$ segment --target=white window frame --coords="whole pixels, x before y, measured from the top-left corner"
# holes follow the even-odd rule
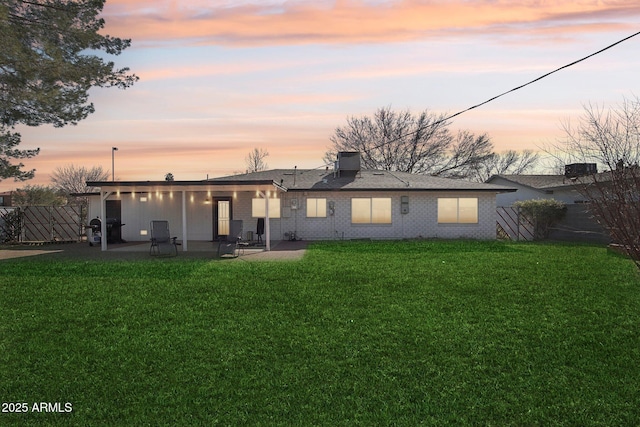
[[[437,201],[438,219],[437,217],[438,224],[479,224],[479,199],[476,197],[440,197]],[[466,202],[475,201],[475,205],[472,208],[461,206],[460,201],[462,200]],[[447,206],[446,203],[453,202],[455,201],[455,206]],[[455,209],[455,214],[446,211],[450,211]],[[473,209],[473,212],[472,212],[468,209]],[[451,218],[455,215],[455,219]]]
[[[306,199],[306,218],[327,218],[327,198],[310,198],[312,197]]]
[[[265,205],[265,198],[252,198],[252,218],[266,218]],[[268,198],[269,208],[269,217],[273,219],[281,218],[280,198]]]
[[[351,200],[351,224],[375,224],[379,225],[388,224],[392,224],[392,201],[391,197],[353,197]],[[355,218],[354,215],[356,211],[354,204],[364,203],[368,200],[368,214],[365,210],[362,220]],[[381,202],[385,204],[385,211],[388,211],[388,217],[386,214],[382,217],[379,216],[379,212],[376,208],[380,206]],[[362,212],[358,212],[360,215]]]

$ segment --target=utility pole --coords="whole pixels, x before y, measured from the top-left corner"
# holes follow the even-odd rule
[[[114,165],[115,151],[119,150],[118,149],[117,147],[112,147],[112,181],[115,181],[115,174]]]

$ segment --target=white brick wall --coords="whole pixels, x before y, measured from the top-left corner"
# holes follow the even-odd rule
[[[285,232],[295,232],[300,239],[311,240],[372,238],[377,239],[428,238],[449,238],[496,239],[496,195],[491,193],[393,192],[348,192],[331,191],[327,192],[296,192],[280,193],[282,219],[270,219],[271,239],[284,239]],[[122,202],[122,221],[127,225],[121,230],[124,240],[139,241],[148,239],[139,232],[149,228],[149,220],[158,219],[169,220],[172,234],[182,240],[182,192],[176,191],[171,198],[169,193],[164,193],[161,198],[154,194],[145,202],[140,202],[140,193],[133,197],[129,194],[113,195],[109,199],[121,198]],[[213,205],[204,203],[207,192],[186,192],[188,233],[189,240],[211,240],[213,236]],[[437,224],[437,201],[438,197],[478,197],[478,224]],[[392,204],[392,224],[351,224],[351,201],[352,197],[390,197]],[[251,200],[255,197],[255,192],[238,192],[232,200],[232,219],[242,219],[245,236],[247,231],[256,232],[257,219],[251,217]],[[335,204],[335,214],[322,218],[306,218],[306,197],[325,198]],[[99,197],[93,197],[90,206],[90,219],[100,214]],[[409,196],[409,213],[401,214],[401,196]],[[298,209],[288,209],[293,198],[297,199]],[[215,193],[214,197],[233,196],[233,193]]]
[[[495,193],[464,193],[463,197],[478,197],[479,224],[437,224],[437,197],[460,197],[461,193],[375,192],[289,192],[281,196],[283,218],[271,221],[272,238],[284,238],[285,232],[295,232],[301,238],[307,240],[346,239],[368,238],[377,239],[428,238],[455,238],[496,239]],[[392,204],[392,224],[351,224],[351,201],[352,197],[390,197]],[[327,207],[331,201],[335,204],[335,213],[331,216],[328,207],[327,218],[306,218],[306,200],[306,198],[327,198]],[[247,230],[247,213],[250,218],[250,200],[248,210],[234,210],[234,218],[245,220],[245,230]],[[409,196],[409,214],[401,214],[401,196]],[[291,206],[291,199],[297,199],[298,209],[290,209],[290,216],[286,217],[287,206]],[[255,223],[255,219],[250,219],[249,223]]]
[[[122,221],[125,225],[122,229],[122,239],[129,241],[144,241],[150,239],[150,220],[168,220],[172,235],[177,236],[179,240],[183,240],[182,219],[182,191],[175,191],[171,193],[167,192],[157,194],[139,193],[118,195],[113,193],[107,200],[121,200],[121,209]],[[213,213],[211,204],[204,204],[207,192],[187,192],[186,196],[188,225],[187,236],[189,240],[211,240],[213,231]],[[100,216],[100,203],[99,196],[92,196],[90,200],[89,219]],[[141,202],[141,197],[146,197],[146,202]],[[147,236],[141,234],[144,230],[148,232]]]

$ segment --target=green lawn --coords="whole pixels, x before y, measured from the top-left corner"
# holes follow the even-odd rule
[[[181,258],[129,261],[77,261],[51,256],[0,261],[0,400],[28,403],[29,414],[0,413],[0,424],[38,425],[316,425],[589,426],[636,426],[640,417],[640,277],[633,263],[598,246],[491,242],[412,241],[408,242],[330,242],[313,244],[300,262],[236,262]],[[39,402],[71,404],[73,412],[33,413],[32,405]]]

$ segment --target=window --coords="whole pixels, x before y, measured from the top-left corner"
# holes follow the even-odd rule
[[[306,216],[309,218],[317,218],[321,217],[323,218],[327,216],[326,203],[326,198],[307,198],[306,205]]]
[[[217,205],[217,234],[219,235],[228,236],[230,231],[230,219],[231,221],[230,212],[230,200],[218,200]]]
[[[252,217],[257,218],[262,218],[266,217],[265,206],[265,198],[253,198],[252,201]],[[280,218],[280,199],[277,198],[273,199],[268,199],[269,215],[270,218]]]
[[[391,198],[352,198],[351,208],[353,224],[391,224]]]
[[[478,223],[478,198],[438,198],[438,223],[461,223],[474,224]]]

